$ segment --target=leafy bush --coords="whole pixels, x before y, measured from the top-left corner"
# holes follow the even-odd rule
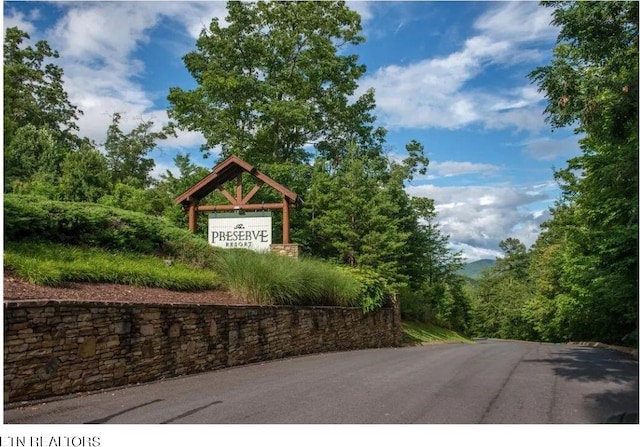
[[[341,270],[346,272],[352,276],[360,283],[359,298],[360,305],[365,313],[382,307],[388,303],[391,293],[387,280],[372,269],[364,267],[352,268],[342,266]]]
[[[4,198],[5,241],[47,241],[72,245],[99,247],[110,250],[122,250],[173,258],[179,261],[190,263],[203,267],[214,267],[216,251],[203,239],[194,235],[185,229],[180,229],[161,218],[91,203],[62,202],[47,200],[37,196],[7,194]]]

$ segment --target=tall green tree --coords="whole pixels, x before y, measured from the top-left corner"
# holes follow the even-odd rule
[[[76,122],[82,112],[70,102],[63,85],[63,70],[51,61],[59,58],[58,52],[52,49],[46,41],[39,41],[33,46],[26,46],[25,42],[30,39],[29,34],[15,27],[5,29],[3,52],[3,72],[4,76],[3,95],[3,125],[3,142],[5,148],[9,147],[17,131],[22,127],[30,125],[38,129],[46,128],[51,131],[56,143],[71,148],[78,147],[81,142],[76,133],[78,129]]]
[[[70,152],[69,148],[60,144],[52,130],[47,127],[39,128],[31,123],[18,128],[11,138],[10,144],[4,147],[4,192],[33,192],[33,187],[37,185],[43,186],[37,188],[44,192],[54,193],[48,185],[55,185],[61,172],[60,167],[61,163]]]
[[[409,235],[401,229],[402,211],[401,204],[394,200],[395,193],[403,188],[402,182],[389,176],[389,172],[380,169],[380,164],[385,162],[379,158],[363,158],[358,156],[359,150],[352,143],[347,149],[345,158],[337,169],[333,169],[331,161],[320,158],[315,161],[312,183],[306,199],[305,209],[308,215],[312,244],[310,248],[313,254],[352,266],[365,266],[374,268],[395,283],[406,283],[407,277],[399,261]]]
[[[421,282],[428,285],[435,284],[452,279],[452,275],[462,267],[461,253],[452,251],[448,246],[449,236],[442,232],[439,225],[436,221],[437,214],[433,200],[425,197],[413,197],[411,203],[418,218],[418,225],[415,239],[413,245],[419,252],[411,256],[420,262],[422,269]]]
[[[227,26],[222,27],[215,17],[208,28],[202,32],[196,44],[196,50],[183,57],[186,67],[199,86],[192,90],[173,88],[169,92],[169,115],[183,128],[204,133],[206,141],[202,148],[206,155],[211,148],[221,147],[223,157],[233,153],[254,164],[281,162],[301,163],[309,159],[312,145],[325,159],[337,161],[343,156],[348,142],[355,141],[360,148],[380,151],[385,129],[374,128],[372,112],[375,106],[372,89],[350,102],[357,87],[357,80],[365,73],[365,66],[357,63],[358,55],[346,53],[349,47],[362,43],[360,16],[341,2],[232,2],[227,3]]]
[[[5,30],[3,53],[3,73],[4,77],[3,94],[3,124],[4,192],[26,192],[44,195],[55,199],[57,182],[61,173],[61,164],[68,154],[87,142],[77,136],[77,119],[82,112],[70,102],[63,84],[63,70],[53,62],[60,55],[50,47],[46,41],[39,41],[33,46],[27,45],[29,35],[15,26]]]
[[[425,197],[411,197],[411,206],[417,218],[417,225],[409,238],[408,249],[410,256],[405,262],[411,272],[410,277],[414,281],[409,283],[410,287],[401,294],[401,307],[405,317],[460,331],[467,332],[470,308],[469,298],[464,288],[464,281],[457,273],[462,267],[461,253],[452,251],[448,244],[450,237],[442,232],[436,220],[437,214],[433,200]]]
[[[563,219],[553,219],[548,229],[562,226],[563,230],[554,229],[553,234],[563,238],[550,244],[560,244],[554,259],[563,258],[561,275],[558,282],[564,290],[559,296],[564,304],[555,306],[566,315],[572,315],[573,324],[565,325],[571,337],[592,338],[612,342],[637,343],[638,289],[638,2],[543,2],[545,6],[553,8],[554,25],[561,27],[551,64],[534,70],[530,76],[547,98],[546,118],[553,127],[575,126],[575,131],[583,135],[580,144],[582,153],[568,162],[567,167],[556,174],[563,190],[563,200],[559,206],[571,211],[562,213]]]
[[[430,249],[425,247],[424,231],[420,221],[422,217],[418,211],[414,200],[421,200],[410,197],[404,188],[407,183],[411,183],[416,174],[425,175],[429,161],[424,154],[424,146],[415,140],[411,140],[405,147],[407,156],[400,161],[394,160],[387,156],[375,156],[374,152],[369,154],[365,151],[356,152],[354,156],[361,158],[369,156],[379,160],[374,166],[380,170],[382,182],[389,185],[396,185],[388,190],[390,199],[398,208],[398,222],[397,231],[409,235],[400,253],[398,261],[404,274],[408,279],[408,287],[417,288],[422,284],[427,267],[428,259],[427,253]]]
[[[504,257],[497,259],[496,264],[492,267],[496,271],[508,273],[518,280],[527,280],[529,273],[529,255],[526,246],[519,239],[510,237],[500,242],[498,247],[504,252]]]
[[[571,234],[575,225],[574,207],[560,202],[551,210],[552,218],[541,225],[541,233],[530,251],[530,264],[529,275],[534,295],[533,299],[526,304],[525,316],[539,340],[552,342],[576,340],[590,338],[584,334],[588,332],[588,321],[578,309],[583,308],[571,293],[573,286],[571,278],[566,274],[573,262],[573,251],[570,246],[575,239]]]
[[[151,172],[155,166],[155,161],[147,155],[157,146],[157,141],[167,139],[170,135],[175,135],[175,131],[171,125],[165,127],[159,131],[152,130],[154,125],[153,121],[143,121],[128,133],[123,132],[120,128],[121,117],[120,113],[114,113],[111,124],[108,129],[104,147],[106,154],[107,165],[114,184],[121,183],[138,188],[145,188],[152,184]]]

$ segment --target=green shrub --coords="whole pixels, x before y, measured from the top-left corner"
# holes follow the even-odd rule
[[[364,267],[353,268],[343,267],[341,269],[354,277],[360,284],[360,290],[358,296],[359,305],[365,313],[382,307],[386,304],[388,304],[391,293],[388,283],[384,278],[372,269]]]
[[[216,250],[208,244],[206,240],[191,233],[187,230],[177,228],[162,218],[91,203],[62,202],[48,200],[35,196],[8,194],[4,198],[5,241],[47,241],[72,245],[99,247],[110,250],[122,250],[167,257],[202,267],[211,267],[215,264]]]

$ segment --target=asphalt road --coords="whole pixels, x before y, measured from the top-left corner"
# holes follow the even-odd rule
[[[563,345],[486,340],[473,344],[447,344],[341,352],[300,357],[240,367],[33,405],[4,409],[4,423],[55,424],[71,423],[76,424],[205,424],[378,423],[457,424],[538,423],[601,423],[614,414],[638,411],[638,363],[625,354],[603,349]]]

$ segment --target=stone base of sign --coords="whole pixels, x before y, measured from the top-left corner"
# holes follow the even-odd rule
[[[298,259],[302,253],[302,245],[298,244],[271,244],[270,247],[271,252],[277,253],[279,255]]]

